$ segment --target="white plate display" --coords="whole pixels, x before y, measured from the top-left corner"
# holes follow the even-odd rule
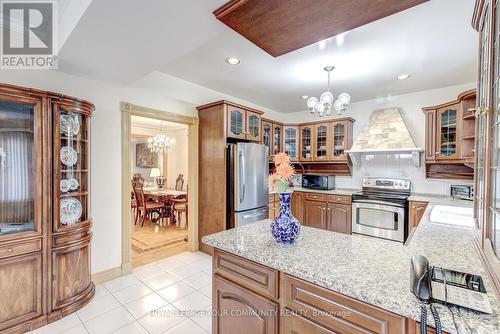
[[[60,206],[60,221],[62,225],[71,225],[78,221],[81,217],[82,213],[82,206],[79,200],[74,198],[70,197],[61,199]]]
[[[79,183],[77,179],[75,178],[71,178],[68,180],[69,188],[70,190],[74,191],[78,189],[79,187]]]
[[[78,119],[75,118],[69,115],[61,115],[60,118],[60,133],[64,133],[68,136],[73,135],[77,135],[79,131],[80,126],[79,125]]]
[[[71,147],[70,146],[66,146],[60,149],[60,159],[63,164],[69,167],[70,167],[76,164],[77,160],[77,154],[75,150]]]
[[[64,193],[68,192],[70,189],[70,184],[68,180],[64,179],[63,178],[60,182],[60,191]]]

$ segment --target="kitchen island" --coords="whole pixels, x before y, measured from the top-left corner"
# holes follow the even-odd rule
[[[343,234],[302,226],[301,236],[294,246],[279,246],[272,240],[269,220],[203,237],[203,242],[215,248],[214,260],[214,311],[252,309],[259,312],[253,316],[239,317],[220,312],[213,323],[213,333],[226,332],[231,327],[241,333],[415,333],[420,319],[420,305],[409,289],[411,255],[420,254],[426,256],[432,265],[481,275],[485,282],[493,311],[491,315],[461,309],[458,324],[465,334],[468,325],[477,333],[500,333],[500,305],[474,245],[474,235],[472,229],[446,224],[440,224],[429,221],[429,214],[433,207],[431,202],[407,245],[364,236]],[[445,306],[437,306],[443,327],[447,333],[456,333],[450,311]],[[429,325],[434,325],[429,312]]]

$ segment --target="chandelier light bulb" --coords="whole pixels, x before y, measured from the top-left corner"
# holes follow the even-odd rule
[[[309,97],[307,101],[307,105],[308,109],[314,112],[317,105],[319,101],[318,100],[316,97]]]
[[[339,100],[345,105],[349,104],[351,99],[350,95],[346,93],[343,93],[338,96],[338,100]]]
[[[332,93],[328,91],[327,91],[323,93],[322,93],[320,97],[320,102],[323,104],[329,104],[333,103],[334,99],[334,97]]]

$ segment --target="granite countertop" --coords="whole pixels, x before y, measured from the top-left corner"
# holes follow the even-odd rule
[[[431,201],[408,245],[359,235],[348,235],[302,226],[301,236],[293,246],[280,246],[272,239],[269,220],[263,221],[203,237],[202,241],[206,244],[226,251],[329,289],[415,320],[420,321],[420,306],[414,295],[409,291],[410,263],[412,255],[419,254],[426,256],[432,265],[478,274],[484,278],[493,311],[491,315],[484,314],[460,308],[461,317],[457,317],[460,333],[468,333],[462,318],[473,329],[473,333],[487,334],[500,332],[500,305],[494,294],[492,285],[483,267],[473,242],[474,237],[472,229],[468,228],[436,223],[429,221],[430,212],[434,205]],[[456,333],[451,314],[447,308],[437,303],[443,329],[450,333]],[[433,325],[433,320],[429,313],[429,325]]]
[[[435,205],[446,205],[453,206],[472,207],[474,202],[468,200],[456,199],[448,195],[429,194],[419,193],[412,193],[408,198],[409,201],[417,201],[428,202]]]

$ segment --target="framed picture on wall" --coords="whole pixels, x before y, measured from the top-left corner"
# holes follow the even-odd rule
[[[150,151],[151,150],[147,147],[147,143],[137,143],[136,146],[136,167],[147,168],[151,168],[158,167],[158,154]]]

